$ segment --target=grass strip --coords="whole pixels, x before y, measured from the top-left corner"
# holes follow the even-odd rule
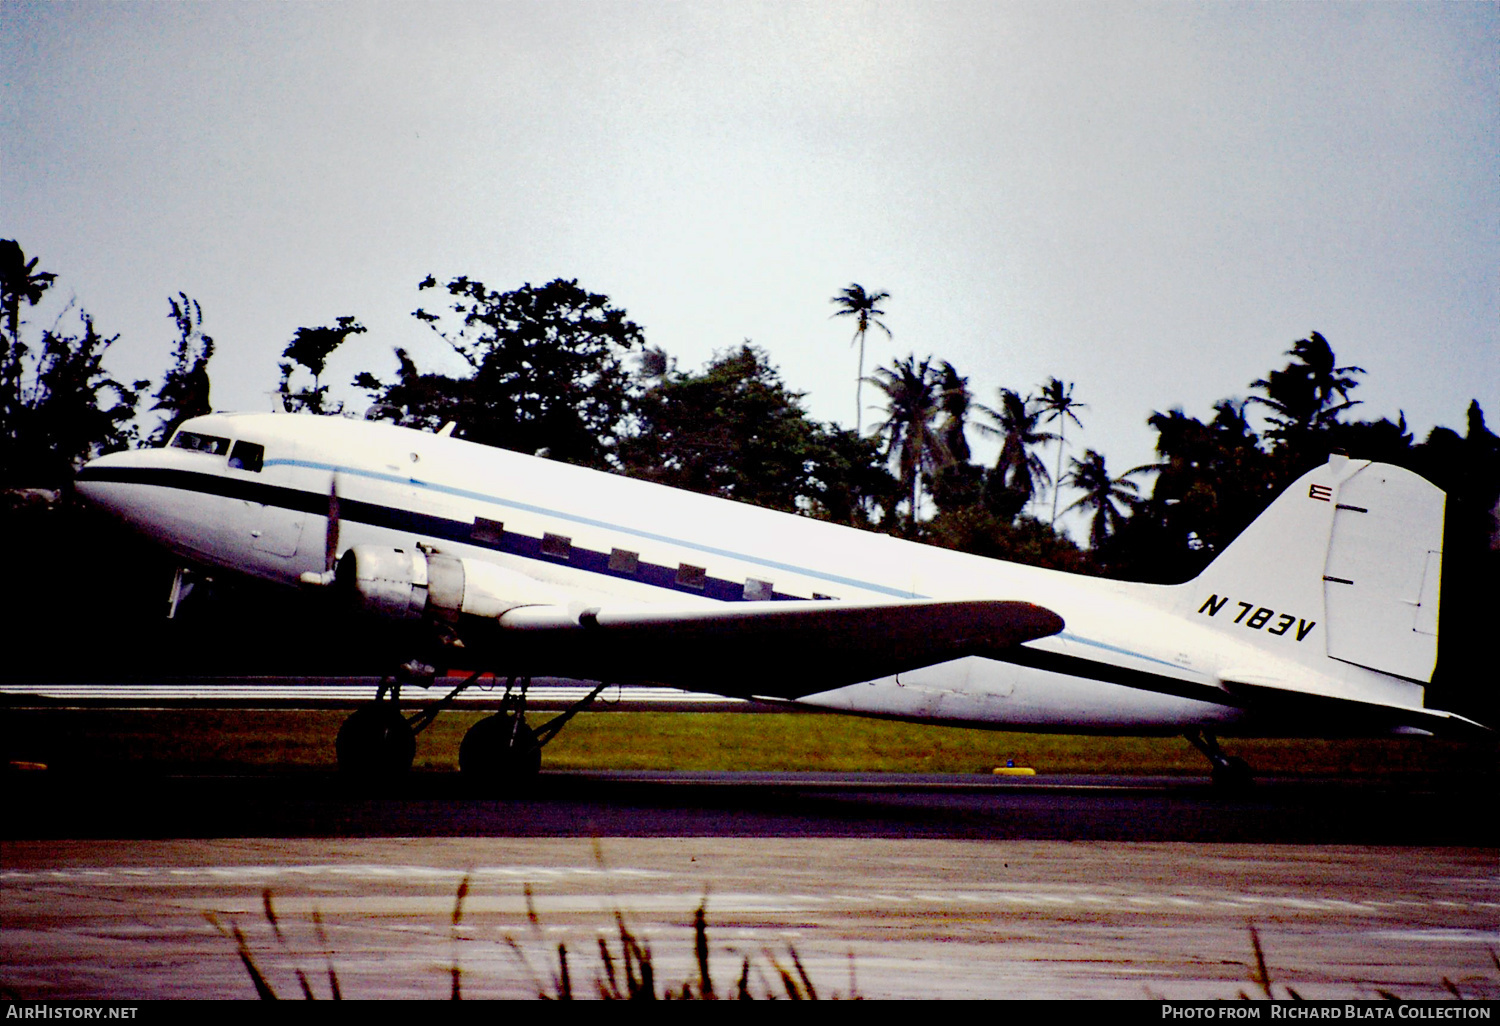
[[[1010,761],[1043,774],[1205,774],[1208,764],[1183,738],[1123,738],[1000,732],[829,715],[698,712],[592,712],[578,715],[544,752],[545,768],[573,770],[793,771],[936,773],[988,773]],[[6,761],[42,763],[59,772],[124,768],[148,772],[291,772],[329,769],[335,765],[333,740],[347,710],[170,709],[21,709],[1,708]],[[1340,740],[1277,739],[1227,740],[1225,749],[1248,760],[1259,775],[1402,775],[1428,773],[1495,773],[1500,766],[1495,746],[1402,737]],[[485,713],[457,711],[443,715],[418,738],[416,770],[455,772],[460,738]]]

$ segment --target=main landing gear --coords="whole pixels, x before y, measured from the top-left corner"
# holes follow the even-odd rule
[[[395,695],[387,700],[383,696],[388,689],[383,685],[377,699],[355,710],[346,720],[339,731],[336,743],[337,760],[340,771],[353,778],[386,780],[400,777],[410,770],[415,754],[415,730],[401,713],[398,702],[399,686],[393,688]]]
[[[1211,778],[1216,787],[1226,791],[1242,791],[1253,785],[1253,776],[1249,765],[1242,759],[1227,755],[1219,745],[1214,735],[1205,731],[1193,730],[1184,735],[1211,763]]]
[[[541,750],[573,716],[588,706],[607,685],[601,683],[590,694],[535,730],[526,721],[526,699],[531,679],[511,677],[507,681],[500,711],[475,723],[464,736],[459,749],[459,767],[464,776],[487,789],[512,790],[532,782],[540,771]],[[382,683],[375,700],[352,712],[339,731],[336,748],[340,771],[356,779],[395,780],[409,771],[415,755],[415,736],[429,726],[465,689],[477,682],[483,673],[473,673],[439,701],[408,718],[400,710],[400,680],[391,678]]]

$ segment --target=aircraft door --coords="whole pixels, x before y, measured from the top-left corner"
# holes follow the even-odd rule
[[[291,557],[297,554],[306,517],[301,511],[291,510],[268,504],[255,504],[252,517],[252,545],[256,550],[281,557]]]
[[[307,517],[305,511],[272,501],[252,501],[248,501],[251,543],[255,551],[288,558],[296,556]],[[266,478],[264,446],[242,438],[236,441],[229,458],[229,469],[232,476],[267,485],[273,484]],[[275,457],[281,459],[291,459],[290,445],[280,441]],[[270,499],[273,493],[252,492],[252,496],[263,494]]]

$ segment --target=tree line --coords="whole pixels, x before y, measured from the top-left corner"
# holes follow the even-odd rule
[[[893,339],[883,320],[890,293],[853,283],[832,297],[834,316],[850,318],[859,352],[855,430],[813,419],[764,351],[749,340],[720,352],[702,370],[684,370],[610,299],[564,279],[499,292],[466,275],[441,283],[430,275],[416,289],[435,298],[412,314],[461,358],[467,370],[454,376],[420,369],[406,349],[396,348],[396,374],[386,379],[364,370],[351,383],[370,397],[370,414],[431,431],[453,421],[461,438],[978,553],[1078,571],[1161,581],[1187,579],[1241,531],[1289,482],[1336,451],[1407,466],[1444,488],[1470,548],[1493,550],[1500,483],[1500,445],[1475,401],[1461,431],[1439,426],[1418,443],[1403,419],[1358,420],[1352,414],[1363,368],[1341,365],[1327,339],[1317,332],[1293,343],[1284,364],[1251,383],[1249,397],[1220,399],[1206,421],[1176,408],[1147,417],[1157,436],[1155,462],[1116,474],[1096,448],[1070,454],[1067,430],[1083,431],[1086,409],[1072,384],[1054,376],[1031,391],[1001,386],[986,406],[953,363],[910,354],[864,375],[866,335],[874,329]],[[200,304],[181,293],[167,301],[176,341],[160,381],[119,382],[103,366],[116,337],[102,333],[81,308],[34,336],[20,316],[56,283],[14,240],[0,240],[3,351],[0,355],[0,468],[6,487],[63,487],[77,465],[103,452],[165,441],[180,421],[212,409],[209,365],[215,350]],[[344,414],[323,378],[329,358],[347,339],[367,330],[351,315],[325,326],[295,328],[281,355],[278,400],[289,411]],[[1087,516],[1086,546],[1057,530],[1058,516],[1074,509]],[[993,465],[974,462],[970,430],[999,444]],[[867,434],[859,418],[866,384],[878,395],[879,420]]]
[[[1336,452],[1403,465],[1448,492],[1443,603],[1444,652],[1465,651],[1440,663],[1440,680],[1463,681],[1458,669],[1495,613],[1500,442],[1473,401],[1461,429],[1438,426],[1417,441],[1403,418],[1358,419],[1356,393],[1365,370],[1341,363],[1328,340],[1316,332],[1291,344],[1284,363],[1248,384],[1248,397],[1220,399],[1205,420],[1176,407],[1147,416],[1157,436],[1153,462],[1117,473],[1098,449],[1084,445],[1088,408],[1065,378],[1053,377],[1031,389],[999,386],[985,397],[953,363],[909,353],[865,374],[866,336],[874,330],[896,342],[883,320],[891,293],[853,283],[832,296],[833,316],[850,320],[859,352],[855,430],[814,419],[763,350],[748,340],[719,352],[702,369],[684,369],[612,300],[565,279],[500,292],[469,276],[441,282],[431,275],[418,284],[415,318],[463,360],[461,374],[425,370],[400,347],[393,376],[362,371],[350,382],[370,400],[365,415],[433,431],[452,421],[458,437],[755,504],[985,555],[1077,572],[1164,583],[1190,579],[1296,478]],[[71,303],[51,327],[36,332],[23,316],[56,282],[15,240],[0,240],[0,477],[12,508],[29,489],[65,490],[75,468],[103,452],[165,442],[182,420],[212,410],[210,368],[216,345],[198,302],[180,292],[166,303],[175,343],[160,379],[123,382],[108,373],[105,357],[117,340]],[[280,354],[277,396],[287,411],[334,415],[348,413],[324,379],[329,357],[351,337],[366,330],[353,315],[294,329]],[[1081,546],[1056,527],[1070,509],[1086,516],[1088,535]],[[971,433],[992,439],[999,451],[993,462],[977,463],[970,445]],[[861,420],[866,385],[875,394],[878,417],[867,432]]]

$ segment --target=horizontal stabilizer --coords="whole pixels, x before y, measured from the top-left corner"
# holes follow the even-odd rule
[[[466,648],[490,655],[502,672],[547,674],[624,683],[653,683],[729,695],[793,698],[971,655],[989,654],[1063,630],[1063,618],[1044,608],[1021,601],[910,602],[870,604],[799,602],[738,603],[720,608],[592,607],[541,605],[514,608],[497,618],[468,618],[458,627]]]
[[[1305,733],[1311,723],[1330,736],[1367,733],[1373,728],[1397,732],[1414,729],[1440,736],[1461,737],[1493,736],[1493,731],[1484,725],[1448,711],[1367,701],[1317,693],[1287,686],[1281,682],[1237,680],[1223,680],[1222,687],[1242,707],[1264,717],[1284,717],[1294,733]]]

